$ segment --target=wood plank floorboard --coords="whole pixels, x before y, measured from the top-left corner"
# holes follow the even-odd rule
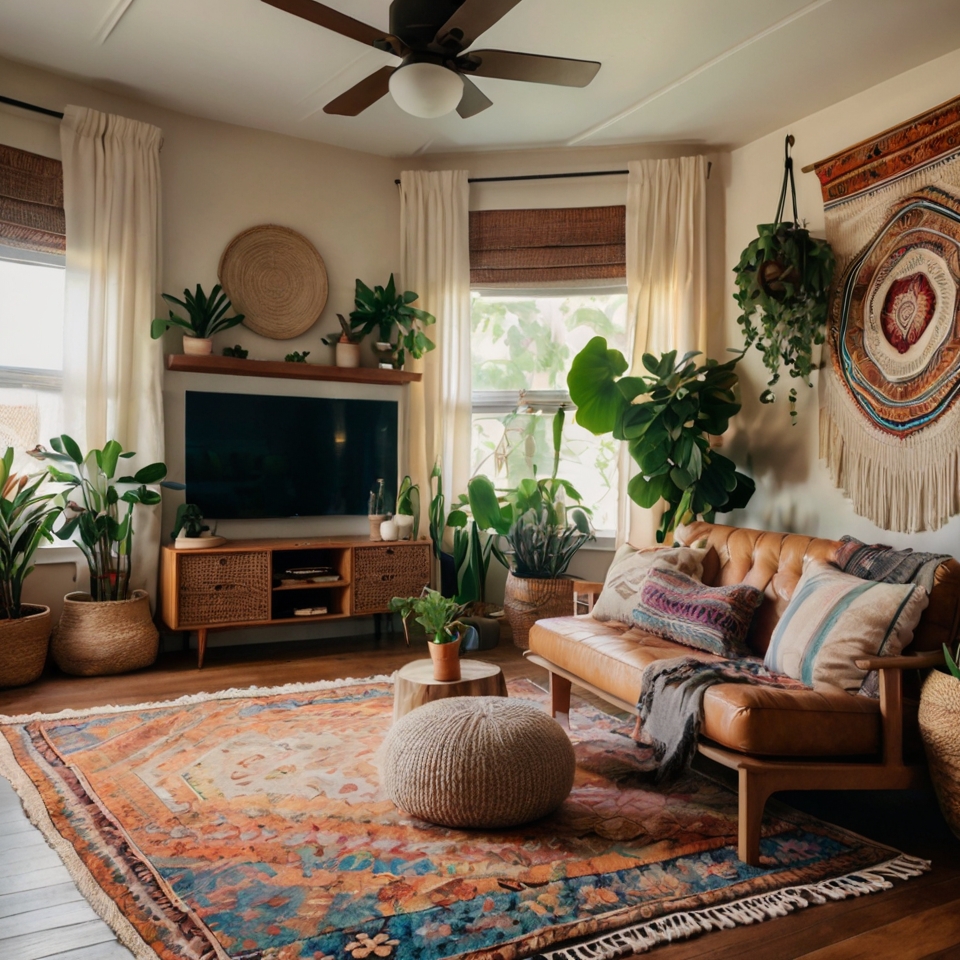
[[[947,829],[930,794],[851,793],[781,794],[789,804],[890,846],[933,861],[933,870],[920,878],[895,884],[890,891],[807,908],[783,918],[662,946],[653,951],[658,960],[837,960],[851,958],[914,960],[960,960],[960,844]],[[205,669],[197,671],[194,653],[165,653],[153,668],[121,677],[70,678],[50,669],[37,683],[23,689],[0,691],[0,714],[18,714],[172,699],[191,693],[391,673],[410,660],[424,657],[422,644],[407,648],[400,636],[366,637],[208,649]],[[115,941],[103,921],[70,922],[85,905],[63,866],[26,819],[11,785],[0,779],[0,931],[17,930],[17,935],[0,939],[0,958],[15,960],[130,960],[132,954]],[[526,676],[545,687],[546,673],[525,660],[509,642],[479,656],[500,663],[508,680]],[[37,845],[37,839],[57,863],[51,867]],[[701,768],[712,775],[727,776],[708,764]],[[10,866],[24,851],[37,853]],[[46,920],[50,929],[28,933]],[[16,930],[16,918],[23,917],[23,929]]]

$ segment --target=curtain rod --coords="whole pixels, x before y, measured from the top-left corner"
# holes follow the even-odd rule
[[[618,170],[588,171],[560,173],[489,177],[468,178],[468,183],[513,182],[558,179],[579,178],[603,176],[626,175],[630,172],[626,169]],[[709,179],[712,166],[712,162],[707,163],[707,179]],[[400,185],[401,181],[395,178],[395,184]]]
[[[65,116],[63,113],[4,96],[0,95],[0,102],[26,110],[61,119]]]

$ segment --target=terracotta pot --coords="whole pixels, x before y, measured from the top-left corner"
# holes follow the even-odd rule
[[[41,675],[45,664],[52,624],[50,608],[44,605],[21,604],[22,617],[14,620],[0,620],[0,687],[12,687],[32,683]]]
[[[925,680],[922,690],[919,712],[919,723],[931,776],[942,813],[954,834],[960,838],[960,680],[938,670],[933,670]]]
[[[136,589],[130,599],[121,601],[94,601],[89,594],[75,592],[65,596],[63,613],[52,639],[51,649],[55,662],[66,673],[83,676],[116,674],[146,667],[155,661],[159,645],[159,634],[153,622],[147,592]]]
[[[360,344],[342,340],[335,345],[335,362],[337,367],[346,368],[357,368],[360,364]]]
[[[197,338],[184,335],[183,340],[183,351],[185,355],[211,355],[213,342],[211,338]]]
[[[568,578],[548,579],[515,577],[511,571],[508,575],[505,588],[504,612],[511,629],[514,643],[518,648],[526,650],[529,646],[528,634],[531,627],[539,620],[574,615],[573,580]]]
[[[434,679],[439,682],[453,682],[461,680],[461,673],[459,657],[460,638],[454,641],[440,644],[428,640],[428,645],[433,663],[433,669]]]

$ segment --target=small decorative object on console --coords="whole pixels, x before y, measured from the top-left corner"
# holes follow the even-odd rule
[[[395,541],[399,539],[399,530],[395,519],[389,517],[380,523],[380,536],[382,541]]]

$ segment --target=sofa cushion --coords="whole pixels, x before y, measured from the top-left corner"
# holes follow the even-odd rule
[[[632,616],[648,573],[654,563],[671,567],[698,579],[703,577],[703,560],[708,550],[690,547],[637,550],[625,544],[616,553],[606,576],[603,588],[591,613],[595,619],[601,621],[618,621],[629,626],[633,623]]]
[[[774,632],[765,657],[765,664],[770,670],[788,675],[818,689],[824,686],[838,687],[852,694],[861,692],[867,672],[857,667],[855,661],[858,657],[897,656],[912,640],[913,632],[928,601],[927,590],[916,584],[899,584],[862,580],[821,561],[812,561],[807,565],[790,602]]]
[[[658,561],[652,565],[644,582],[633,616],[634,625],[644,632],[698,650],[726,657],[737,658],[751,655],[746,640],[753,617],[763,598],[762,591],[749,585],[712,586],[704,584]]]
[[[724,746],[749,753],[772,756],[841,756],[877,753],[881,745],[879,705],[874,699],[852,696],[843,691],[788,690],[740,684],[725,684],[712,687],[705,693],[702,735]],[[588,616],[540,620],[530,629],[530,650],[562,669],[631,706],[638,702],[644,668],[653,661],[691,655],[706,661],[719,659],[666,640],[644,635],[640,630],[615,623],[599,623]]]

